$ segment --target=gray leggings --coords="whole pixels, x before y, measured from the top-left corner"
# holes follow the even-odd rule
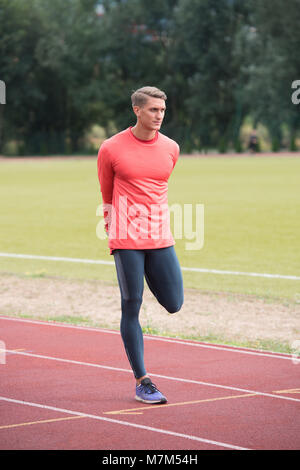
[[[144,282],[144,276],[150,289],[160,304],[170,313],[174,313],[180,310],[184,301],[182,276],[179,263],[173,246],[159,249],[135,250],[119,249],[113,251],[116,267],[121,296],[121,309],[122,311],[120,329],[122,338],[127,355],[135,377],[139,378],[147,374],[144,364],[144,346],[143,335],[139,320],[139,313],[143,298]]]

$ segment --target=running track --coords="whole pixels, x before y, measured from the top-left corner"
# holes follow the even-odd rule
[[[5,350],[1,352],[0,375],[0,450],[69,450],[73,449],[120,450],[240,450],[244,449],[261,450],[300,449],[300,367],[289,355],[145,335],[145,355],[149,376],[170,400],[164,405],[145,405],[134,400],[134,378],[124,353],[120,334],[114,331],[6,317],[0,316],[0,343]]]

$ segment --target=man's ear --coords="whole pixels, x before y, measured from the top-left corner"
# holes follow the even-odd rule
[[[140,107],[138,106],[133,106],[133,110],[136,116],[138,117],[139,115]]]

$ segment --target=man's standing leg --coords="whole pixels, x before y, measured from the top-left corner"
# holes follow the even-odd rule
[[[144,363],[144,345],[142,329],[139,320],[139,314],[143,295],[144,279],[145,254],[144,250],[114,250],[114,255],[121,295],[121,306],[122,310],[120,330],[126,353],[136,379],[136,392],[135,399],[142,402],[152,404],[165,403],[167,400],[156,387],[147,375]]]
[[[113,252],[115,261],[121,296],[121,315],[120,330],[126,353],[136,379],[145,376],[146,372],[144,364],[144,350],[143,335],[139,319],[140,308],[142,303],[144,286],[144,252],[141,250],[116,250]]]

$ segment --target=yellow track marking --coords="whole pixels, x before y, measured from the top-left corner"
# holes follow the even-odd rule
[[[53,422],[57,422],[75,419],[83,418],[86,416],[69,416],[71,417],[58,418],[54,419],[42,420],[31,422],[27,422],[9,425],[0,426],[0,430],[3,429],[13,428],[18,427],[31,425],[49,423]]]
[[[278,394],[282,393],[293,394],[300,394],[300,388],[294,388],[296,389],[291,389],[276,391],[273,393],[278,393]]]
[[[168,404],[159,405],[159,403],[157,406],[151,405],[146,406],[137,408],[121,410],[104,412],[104,414],[112,414],[110,415],[119,414],[142,414],[141,410],[147,410],[160,409],[168,407],[177,406],[197,404],[207,402],[211,402],[223,400],[240,398],[258,395],[255,393],[249,393],[251,394],[234,395],[222,397],[214,398],[199,400],[185,402],[181,402]]]

